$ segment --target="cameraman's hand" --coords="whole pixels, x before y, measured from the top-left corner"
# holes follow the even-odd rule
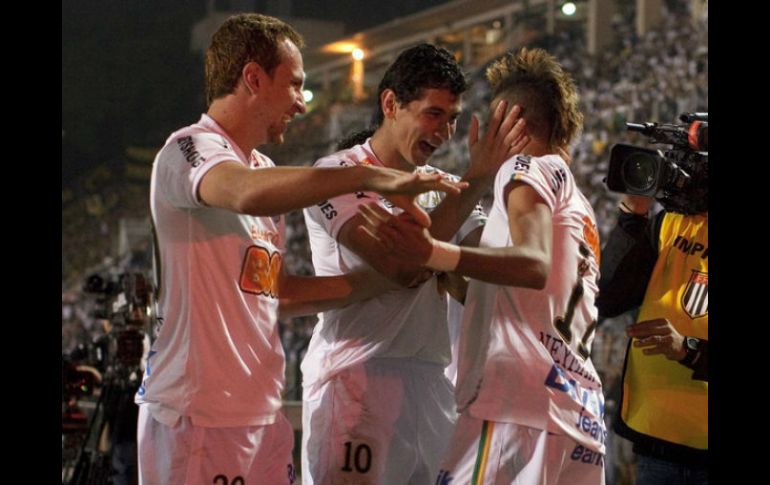
[[[646,216],[654,202],[653,198],[642,196],[626,194],[623,194],[619,204],[620,210],[626,213],[634,213],[634,214]]]
[[[627,327],[626,332],[628,336],[637,340],[632,344],[636,347],[643,347],[643,354],[648,355],[662,354],[670,360],[680,361],[687,355],[683,345],[684,339],[667,319],[662,318],[650,320],[642,321]]]

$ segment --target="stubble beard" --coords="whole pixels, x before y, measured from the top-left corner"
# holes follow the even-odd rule
[[[280,126],[272,125],[268,130],[268,141],[273,144],[280,145],[284,143],[284,126]]]

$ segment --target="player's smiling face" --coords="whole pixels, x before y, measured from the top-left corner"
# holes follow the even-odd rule
[[[305,113],[306,109],[302,92],[304,80],[303,61],[298,48],[289,39],[284,39],[279,47],[282,61],[275,69],[272,76],[265,76],[265,107],[268,112],[268,124],[267,131],[268,141],[278,144],[282,143],[284,133],[288,125],[296,115]]]
[[[420,99],[412,101],[404,105],[396,104],[394,115],[394,134],[400,157],[412,165],[417,166],[425,165],[429,157],[446,141],[456,132],[456,120],[460,113],[461,107],[461,100],[460,96],[452,94],[448,89],[423,89],[423,95]]]

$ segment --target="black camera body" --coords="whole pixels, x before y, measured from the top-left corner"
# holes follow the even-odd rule
[[[708,113],[688,113],[680,115],[680,120],[687,124],[626,123],[627,130],[638,132],[648,137],[651,143],[672,145],[670,149],[665,151],[645,148],[624,144],[617,144],[612,147],[606,184],[611,191],[656,198],[667,211],[688,214],[706,213],[708,209]]]
[[[123,273],[115,280],[106,280],[96,273],[87,278],[83,291],[96,295],[96,307],[92,316],[109,321],[111,330],[104,341],[96,342],[101,367],[110,366],[120,374],[128,374],[139,368],[144,349],[144,338],[150,316],[152,289],[141,273]]]

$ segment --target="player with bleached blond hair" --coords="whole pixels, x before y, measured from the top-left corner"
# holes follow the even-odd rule
[[[463,315],[456,397],[460,416],[435,484],[554,484],[591,485],[604,483],[605,432],[603,387],[589,356],[598,314],[595,305],[599,272],[599,242],[593,209],[576,185],[565,150],[582,125],[575,85],[553,56],[540,49],[524,49],[505,56],[487,68],[487,77],[493,89],[493,106],[503,99],[510,106],[520,106],[531,140],[521,153],[504,162],[494,181],[494,201],[478,248],[461,247],[438,241],[404,217],[395,218],[368,206],[364,209],[370,233],[402,258],[410,258],[433,270],[454,271],[471,278]]]

